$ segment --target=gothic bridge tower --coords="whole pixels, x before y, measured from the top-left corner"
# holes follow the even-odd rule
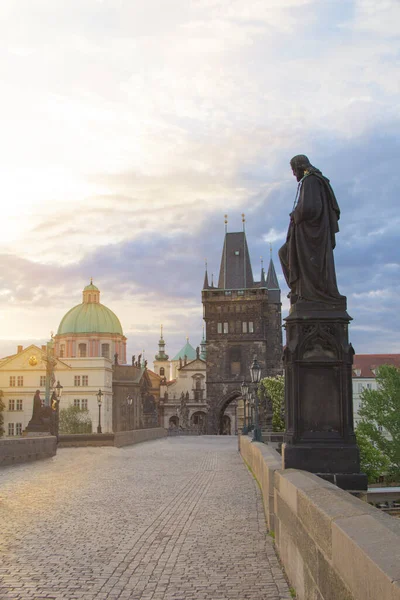
[[[261,267],[261,281],[254,281],[245,232],[225,233],[225,237],[219,274],[218,287],[208,283],[207,268],[202,292],[203,314],[206,325],[207,355],[207,368],[208,434],[222,433],[222,423],[225,410],[229,404],[241,395],[240,388],[242,380],[250,381],[250,365],[255,354],[262,368],[262,377],[281,374],[283,370],[282,361],[282,339],[280,290],[272,258],[270,260],[267,276]]]

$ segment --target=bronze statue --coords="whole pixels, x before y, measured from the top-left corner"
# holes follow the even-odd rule
[[[335,235],[339,230],[338,223],[340,216],[340,210],[330,183],[320,170],[311,165],[308,158],[304,155],[296,155],[290,162],[293,173],[299,183],[293,210],[290,214],[290,222],[286,242],[279,250],[279,256],[285,278],[290,291],[291,305],[299,299],[327,303],[336,303],[344,298],[339,292],[337,286],[333,253],[335,246]]]

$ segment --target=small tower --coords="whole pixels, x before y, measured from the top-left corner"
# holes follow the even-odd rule
[[[163,336],[163,325],[161,325],[161,333],[158,345],[159,350],[155,356],[155,360],[153,362],[154,368],[154,372],[162,377],[166,377],[167,381],[169,379],[169,375],[170,367],[169,356],[165,352],[165,342]]]

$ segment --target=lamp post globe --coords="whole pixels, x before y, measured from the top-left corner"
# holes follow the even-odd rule
[[[250,368],[250,373],[251,379],[253,386],[255,417],[254,427],[253,434],[253,441],[261,441],[261,430],[259,424],[259,406],[258,389],[258,385],[261,379],[261,367],[258,362],[256,356],[254,356],[252,364]]]
[[[100,388],[99,390],[96,395],[97,395],[97,399],[99,411],[99,418],[98,422],[97,433],[102,433],[101,422],[101,409],[103,392],[102,392]]]
[[[248,398],[248,385],[244,380],[241,385],[241,391],[243,403],[243,423],[242,434],[245,435],[248,433],[248,422],[247,424],[248,419],[246,417],[246,405]]]

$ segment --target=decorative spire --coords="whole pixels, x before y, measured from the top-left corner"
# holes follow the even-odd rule
[[[206,360],[206,345],[205,334],[204,323],[202,328],[203,334],[202,339],[200,345],[200,357],[202,360]]]
[[[207,264],[207,259],[205,259],[205,275],[204,280],[203,289],[208,289],[209,287],[208,279]]]
[[[226,213],[224,216],[225,229],[225,233],[227,233],[228,216]]]
[[[213,289],[214,285],[213,274],[212,272],[211,279],[211,286]]]
[[[271,257],[270,261],[267,276],[266,282],[266,286],[268,290],[280,290],[278,281],[273,262]]]
[[[93,279],[91,276],[90,281],[90,285],[94,284],[93,283]]]
[[[158,344],[158,348],[159,348],[158,352],[155,356],[155,361],[166,361],[170,358],[169,357],[165,352],[165,342],[163,336],[163,326],[161,323],[160,329],[161,327],[161,332],[160,339]]]

